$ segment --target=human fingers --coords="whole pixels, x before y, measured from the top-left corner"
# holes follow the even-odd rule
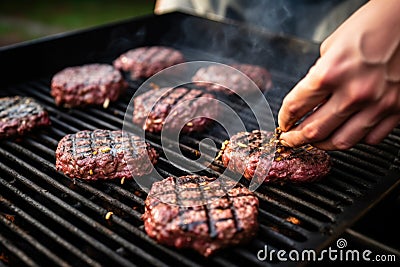
[[[387,82],[384,97],[377,106],[386,116],[380,121],[378,125],[374,127],[371,131],[364,139],[365,142],[369,144],[375,144],[379,143],[382,139],[388,135],[392,129],[398,125],[400,120],[400,82]]]
[[[400,121],[400,114],[398,114],[390,116],[383,120],[378,124],[366,135],[364,139],[365,143],[373,145],[377,144],[383,140],[395,127],[399,125]]]
[[[342,113],[343,123],[340,125],[337,120],[333,120],[330,125],[323,129],[327,131],[314,138],[314,140],[322,139],[322,141],[313,142],[313,140],[308,141],[320,149],[329,150],[342,150],[350,148],[366,137],[366,143],[375,144],[382,140],[400,121],[400,116],[399,112],[400,106],[400,100],[397,93],[397,88],[391,88],[380,101],[372,104],[370,102],[359,105],[355,104],[348,108],[348,112]],[[332,134],[328,133],[332,130]]]
[[[329,86],[323,86],[323,78],[318,71],[316,65],[310,69],[308,74],[294,87],[284,99],[278,115],[278,122],[279,126],[283,131],[287,131],[300,119],[309,112],[325,101],[329,97],[330,93]]]
[[[309,143],[317,143],[326,139],[338,128],[346,121],[359,109],[359,105],[344,101],[341,93],[337,93],[330,98],[327,102],[320,106],[314,112],[298,125],[294,128],[287,132],[283,132],[280,137],[286,145],[294,147],[300,146]]]
[[[326,150],[343,150],[348,149],[352,147],[358,143],[376,127],[381,121],[385,115],[380,109],[376,108],[366,108],[352,116],[344,123],[339,127],[326,139],[320,142],[314,143],[313,145],[321,149]]]

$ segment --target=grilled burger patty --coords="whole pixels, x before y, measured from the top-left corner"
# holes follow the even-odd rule
[[[97,129],[93,131],[84,130],[76,133],[67,135],[60,140],[56,152],[56,168],[71,178],[79,178],[89,180],[105,179],[130,178],[147,174],[151,172],[153,164],[157,163],[158,155],[153,148],[138,136],[130,133],[122,133],[122,131],[114,131]]]
[[[233,136],[222,148],[222,160],[225,167],[230,163],[229,168],[233,171],[243,174],[244,178],[251,179],[255,177],[266,182],[279,182],[283,181],[302,182],[311,182],[325,176],[329,173],[331,165],[330,156],[324,151],[308,145],[297,148],[292,148],[284,147],[278,143],[274,152],[277,136],[272,132],[256,130],[252,132],[241,132]]]
[[[27,97],[13,96],[15,97],[8,97],[0,98],[0,139],[16,135],[22,135],[36,127],[41,126],[45,126],[50,124],[50,120],[48,114],[41,105],[36,102],[33,98]]]
[[[197,85],[204,86],[207,90],[215,92],[223,92],[227,94],[234,94],[235,91],[238,94],[251,94],[254,87],[251,82],[240,74],[229,72],[227,75],[227,67],[223,65],[210,65],[210,66],[199,69],[195,74],[192,79]],[[271,88],[272,84],[271,75],[266,69],[259,66],[247,64],[232,64],[231,66],[248,76],[259,88],[263,92]]]
[[[177,177],[170,177],[158,182],[154,183],[145,202],[145,212],[143,216],[145,230],[149,236],[161,243],[179,248],[192,248],[207,257],[219,249],[232,245],[240,244],[248,241],[255,236],[258,228],[258,200],[254,194],[240,184],[224,180],[195,175]]]
[[[73,107],[91,105],[102,105],[107,108],[109,102],[116,101],[120,95],[124,92],[128,85],[123,79],[121,73],[112,66],[107,64],[88,64],[86,65],[67,68],[57,73],[53,78],[51,84],[51,94],[55,99],[56,105],[63,105],[67,107]]]
[[[172,48],[161,46],[150,46],[148,47],[141,47],[127,51],[121,55],[114,61],[114,65],[117,69],[129,72],[132,79],[147,78],[164,69],[171,66],[184,62],[184,57],[182,53]]]
[[[209,99],[216,99],[212,94],[205,93],[200,90],[181,87],[175,88],[165,88],[152,90],[137,96],[134,100],[133,122],[138,125],[142,126],[145,131],[160,133],[163,127],[168,130],[179,131],[182,127],[182,132],[187,133],[195,131],[201,131],[208,126],[211,121],[210,118],[216,118],[219,113],[218,105],[215,101],[210,102]],[[168,115],[168,120],[166,120]]]

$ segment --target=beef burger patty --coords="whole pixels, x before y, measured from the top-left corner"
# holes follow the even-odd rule
[[[86,65],[67,68],[57,73],[53,78],[51,84],[51,94],[55,99],[56,105],[63,105],[67,107],[74,107],[90,105],[102,105],[106,108],[109,102],[116,101],[120,95],[124,92],[128,85],[123,79],[121,73],[112,66],[107,64],[88,64]]]
[[[215,119],[219,114],[219,105],[214,101],[209,101],[215,99],[214,95],[195,89],[190,89],[183,87],[165,88],[152,90],[135,97],[134,101],[133,122],[138,125],[142,126],[145,131],[160,133],[163,127],[168,130],[179,131],[182,127],[182,132],[187,133],[195,131],[202,131],[210,124],[211,118]],[[167,121],[167,116],[169,116]]]
[[[158,156],[157,152],[147,143],[138,136],[130,133],[122,133],[122,131],[114,131],[97,129],[93,131],[84,130],[76,133],[67,135],[60,140],[56,152],[56,168],[71,178],[78,178],[88,180],[130,178],[147,174],[151,172],[153,164],[157,162]]]
[[[192,248],[207,257],[222,248],[247,242],[256,235],[258,227],[258,200],[252,192],[240,184],[224,180],[195,175],[177,177],[170,177],[158,182],[154,183],[145,202],[145,212],[143,216],[145,230],[149,236],[161,243],[179,248]]]
[[[241,74],[234,72],[223,65],[211,65],[207,67],[200,68],[195,74],[191,80],[200,86],[204,86],[208,90],[214,92],[222,92],[230,95],[235,93],[239,94],[250,94],[254,93],[254,84]],[[232,64],[231,66],[244,74],[257,85],[262,92],[266,91],[272,87],[272,82],[270,73],[266,69],[259,66],[247,64]]]
[[[291,148],[282,146],[279,142],[277,135],[271,132],[255,130],[251,132],[241,132],[231,137],[229,141],[225,143],[222,149],[222,160],[225,167],[229,167],[233,171],[243,174],[244,177],[248,179],[256,178],[265,182],[280,182],[284,181],[299,182],[311,182],[325,176],[329,173],[331,165],[330,156],[324,151],[308,145],[297,148]]]
[[[130,50],[126,52],[121,55],[114,61],[114,66],[118,69],[130,73],[131,79],[147,78],[168,67],[181,63],[185,61],[183,54],[177,50],[169,47],[161,46],[150,46],[146,47],[141,47]]]
[[[47,111],[38,103],[32,98],[28,97],[15,96],[13,97],[8,97],[0,98],[0,138],[6,138],[12,136],[18,135],[22,135],[30,131],[36,127],[45,126],[50,124],[50,120]]]

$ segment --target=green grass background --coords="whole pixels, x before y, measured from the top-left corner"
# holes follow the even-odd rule
[[[80,29],[138,16],[153,13],[155,0],[108,0],[89,0],[57,1],[44,0],[40,1],[3,1],[0,1],[0,46],[33,39],[52,34],[71,30]]]

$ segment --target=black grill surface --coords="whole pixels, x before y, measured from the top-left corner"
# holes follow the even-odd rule
[[[55,150],[59,140],[67,134],[100,128],[114,130],[122,129],[124,115],[131,96],[139,86],[139,81],[130,81],[130,89],[118,102],[110,104],[109,108],[66,109],[55,106],[53,98],[49,94],[51,77],[62,68],[91,62],[110,62],[120,54],[133,47],[158,44],[172,46],[183,52],[188,60],[210,60],[222,62],[233,60],[265,66],[272,72],[274,88],[265,95],[276,117],[283,97],[313,62],[318,52],[318,45],[225,22],[216,22],[179,13],[172,13],[167,15],[146,17],[70,34],[48,38],[44,40],[0,49],[1,74],[0,96],[20,95],[33,97],[46,107],[53,125],[14,140],[2,140],[0,146],[0,266],[201,266],[205,265],[226,266],[256,266],[279,265],[276,261],[264,262],[257,260],[257,252],[266,245],[271,249],[299,250],[310,248],[320,250],[329,245],[368,210],[398,185],[399,171],[400,129],[395,129],[380,145],[372,146],[361,144],[347,151],[331,152],[333,168],[329,176],[319,182],[304,185],[290,184],[261,186],[256,193],[260,201],[260,228],[257,236],[250,244],[226,249],[207,259],[188,249],[182,251],[159,245],[145,234],[141,217],[144,211],[145,193],[133,180],[89,182],[70,179],[55,170]],[[219,147],[227,137],[219,125],[215,125],[206,134],[185,136],[179,146],[187,158],[176,155],[177,161],[170,162],[164,157],[158,136],[149,134],[147,140],[162,154],[155,169],[164,177],[191,174],[185,167],[192,159],[198,157],[199,141],[207,137],[213,139]],[[255,125],[248,111],[240,102],[230,99],[229,104],[239,112],[249,130],[254,129]],[[209,176],[217,175],[224,170],[217,161],[200,173]],[[196,164],[207,166],[212,162],[218,151],[210,146],[204,161]]]

